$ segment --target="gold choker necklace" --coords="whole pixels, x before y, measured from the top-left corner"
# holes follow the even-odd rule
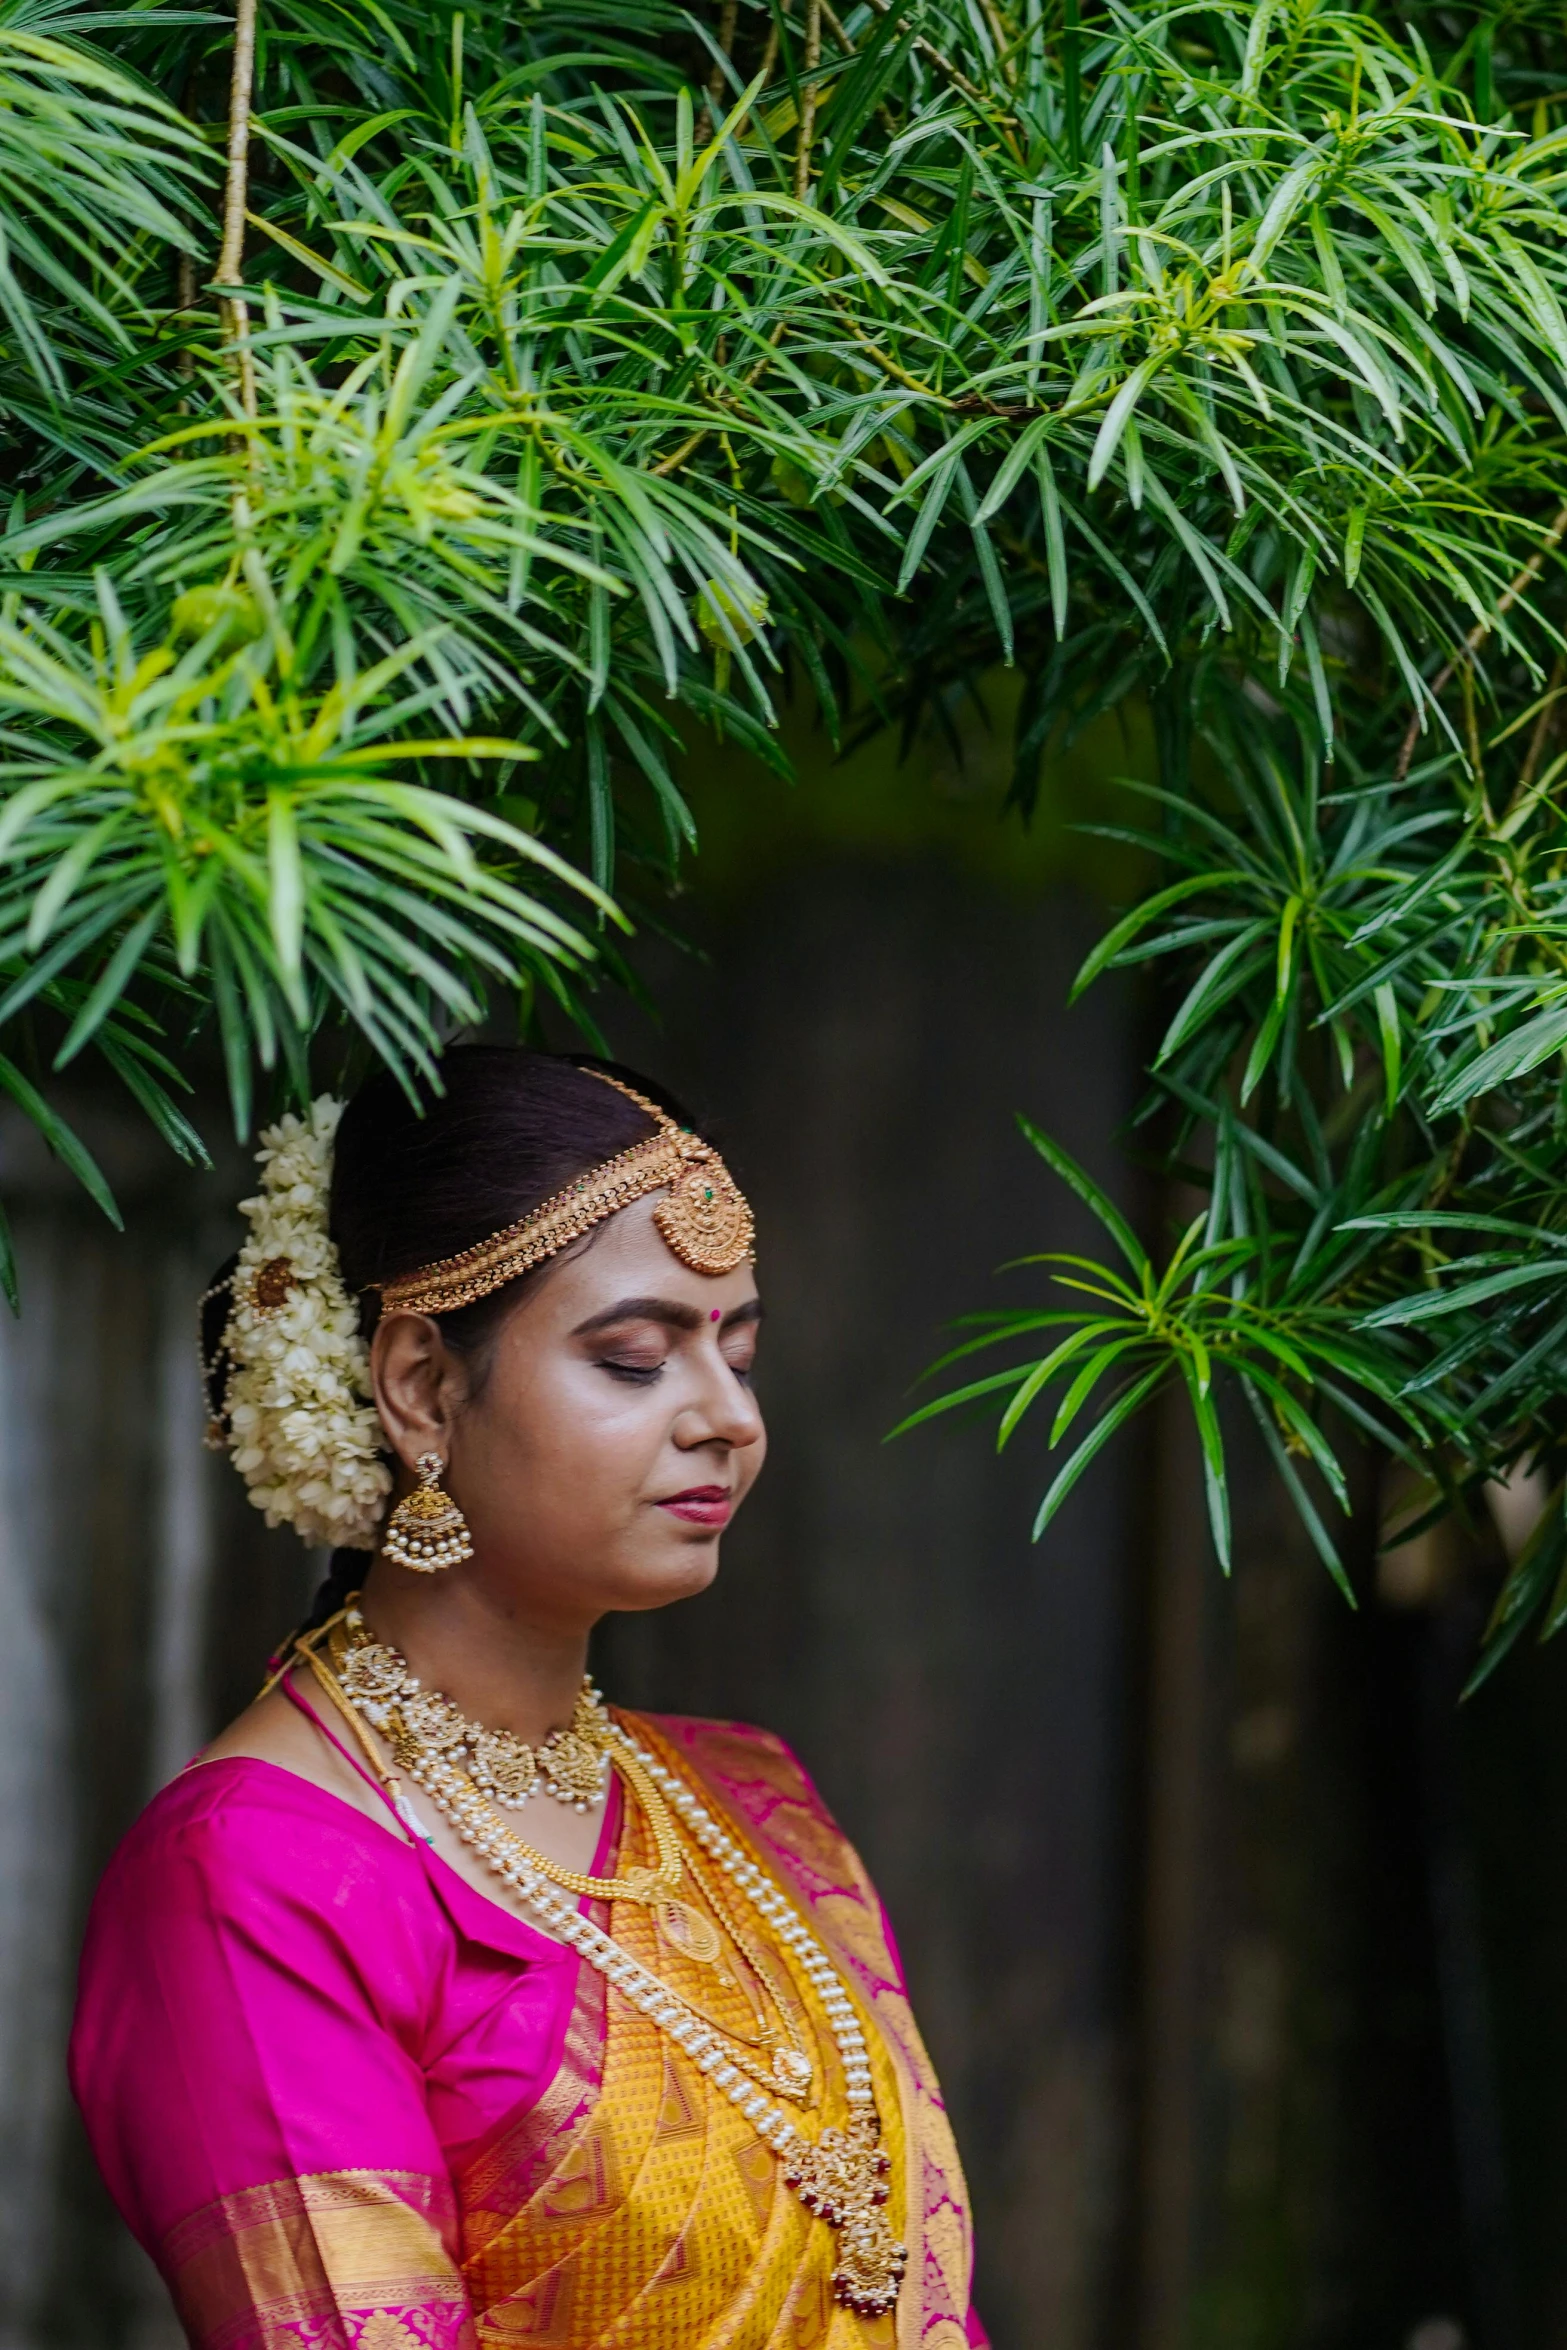
[[[490,1730],[465,1718],[448,1698],[424,1687],[395,1648],[372,1637],[357,1608],[350,1608],[343,1619],[347,1634],[339,1674],[344,1689],[369,1722],[387,1732],[396,1723],[430,1751],[447,1754],[494,1802],[519,1811],[536,1790],[583,1814],[605,1793],[611,1732],[600,1696],[589,1679],[583,1681],[569,1726],[552,1733],[535,1748],[507,1730]]]

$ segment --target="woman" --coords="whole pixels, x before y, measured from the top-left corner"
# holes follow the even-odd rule
[[[318,1605],[262,1696],[150,1806],[111,1863],[88,1927],[71,2078],[111,2193],[167,2278],[189,2338],[205,2350],[434,2350],[520,2344],[660,2350],[955,2350],[984,2340],[970,2311],[968,2217],[959,2166],[875,1890],[791,1754],[765,1731],[607,1710],[583,1675],[589,1632],[605,1613],[667,1605],[712,1581],[723,1529],[759,1473],[766,1439],[750,1380],[759,1320],[750,1212],[718,1155],[621,1074],[521,1050],[471,1047],[447,1056],[443,1092],[419,1117],[388,1078],[270,1131],[246,1247],[204,1304],[204,1346],[218,1431],[268,1516],[338,1546]]]

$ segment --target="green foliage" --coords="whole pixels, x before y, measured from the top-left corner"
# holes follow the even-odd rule
[[[1054,1332],[1049,1353],[961,1392],[1007,1394],[1004,1440],[1049,1390],[1065,1455],[1041,1525],[1117,1423],[1178,1379],[1201,1429],[1218,1548],[1228,1545],[1220,1394],[1245,1400],[1334,1573],[1346,1427],[1425,1460],[1450,1503],[1516,1463],[1561,1452],[1560,1119],[1567,1008],[1562,459],[1567,400],[1561,89],[1544,20],[1277,1],[1056,10],[1049,0],[736,0],[707,14],[643,0],[474,13],[395,0],[270,0],[259,15],[240,276],[216,280],[230,28],[158,2],[129,12],[0,14],[7,455],[18,490],[0,547],[0,1003],[11,1092],[50,1118],[38,1080],[88,1048],[105,1056],[178,1146],[197,1147],[171,1099],[185,1031],[215,1028],[243,1127],[258,1085],[300,1090],[318,1031],[355,1031],[411,1083],[453,1028],[544,985],[580,1015],[621,906],[654,902],[694,838],[678,764],[695,727],[773,761],[780,694],[808,689],[834,738],[951,714],[998,659],[1020,670],[1014,798],[1031,808],[1043,755],[1117,708],[1152,716],[1160,787],[1105,815],[1154,875],[1082,974],[1135,967],[1165,1001],[1139,1134],[1146,1155],[1207,1202],[1160,1266],[1044,1136],[1034,1144],[1110,1226],[1116,1262],[1057,1267],[1083,1303],[983,1321],[962,1350]],[[1498,1635],[1563,1615],[1558,1532],[1526,1554]]]
[[[102,618],[83,648],[36,615],[0,625],[11,709],[37,729],[21,755],[0,765],[8,795],[0,823],[0,969],[12,978],[0,1002],[2,1024],[115,942],[54,1055],[62,1068],[104,1031],[133,973],[185,987],[198,978],[211,986],[240,1130],[247,1128],[254,1057],[270,1069],[282,1054],[301,1092],[308,1086],[307,1045],[328,1003],[355,1019],[390,1064],[434,1074],[440,1011],[459,1021],[478,1018],[483,980],[578,963],[592,951],[583,935],[520,878],[541,876],[610,905],[545,844],[495,812],[399,778],[431,756],[516,761],[522,745],[469,738],[422,740],[398,732],[424,715],[435,689],[414,679],[415,663],[439,657],[439,631],[413,638],[373,667],[314,692],[301,688],[286,609],[236,628],[234,595],[198,604],[202,631],[178,659],[166,640],[141,651],[105,573],[98,574]],[[496,853],[481,865],[475,842]]]
[[[1079,976],[1136,967],[1160,998],[1159,1038],[1136,1127],[1146,1160],[1209,1204],[1159,1271],[1113,1226],[1121,1264],[1057,1269],[1082,1303],[981,1318],[963,1355],[1005,1345],[1014,1367],[950,1391],[915,1417],[1002,1392],[1001,1441],[1049,1393],[1049,1444],[1071,1446],[1042,1506],[1037,1533],[1113,1426],[1178,1382],[1201,1433],[1216,1548],[1229,1558],[1219,1392],[1248,1404],[1320,1554],[1346,1580],[1331,1521],[1348,1503],[1346,1436],[1419,1458],[1440,1507],[1472,1507],[1489,1478],[1542,1463],[1556,1496],[1500,1596],[1482,1672],[1528,1627],[1566,1621],[1562,1087],[1567,1005],[1562,956],[1561,592],[1563,369],[1559,87],[1529,28],[1495,21],[1441,65],[1417,34],[1395,39],[1370,13],[1259,8],[1241,17],[1120,14],[1081,37],[1061,86],[1057,170],[1034,200],[1032,344],[995,328],[989,413],[953,422],[913,486],[960,503],[928,540],[938,582],[908,634],[906,708],[958,687],[998,637],[1027,671],[1014,792],[1029,807],[1042,750],[1132,693],[1148,697],[1159,740],[1162,787],[1105,829],[1144,851],[1152,879]],[[978,531],[1008,527],[1005,630]],[[1050,1149],[1045,1154],[1108,1222],[1108,1204]],[[1016,511],[1033,464],[1038,510]]]
[[[196,248],[188,210],[202,162],[201,145],[169,104],[78,37],[80,30],[126,30],[139,24],[136,10],[94,11],[90,17],[64,0],[14,0],[0,11],[0,313],[5,329],[7,368],[0,409],[49,442],[73,438],[84,420],[60,413],[60,398],[87,346],[124,355],[152,323],[144,288],[146,253]]]
[[[1095,1380],[1121,1377],[1113,1411],[1144,1364],[1158,1366],[1147,1389],[1179,1379],[1191,1394],[1213,1480],[1223,1476],[1208,1364],[1235,1374],[1321,1555],[1344,1578],[1322,1500],[1349,1506],[1345,1476],[1332,1447],[1357,1431],[1420,1465],[1447,1506],[1470,1507],[1488,1478],[1537,1461],[1561,1473],[1567,1313],[1567,1226],[1563,1189],[1561,901],[1567,842],[1553,790],[1567,753],[1542,764],[1555,697],[1541,697],[1482,747],[1480,783],[1457,753],[1396,778],[1396,735],[1376,782],[1342,758],[1331,791],[1297,724],[1209,713],[1203,781],[1185,797],[1146,791],[1161,828],[1123,826],[1168,876],[1110,930],[1079,974],[1079,989],[1113,967],[1163,971],[1168,1015],[1138,1119],[1155,1164],[1209,1200],[1158,1284],[1139,1254],[1142,1324],[1135,1345],[1093,1359]],[[1567,1613],[1559,1494],[1499,1600],[1487,1670],[1536,1613],[1554,1631]],[[1068,1334],[1053,1356],[1000,1375],[1014,1390],[1004,1435],[1033,1397],[1064,1378],[1099,1329],[1087,1307],[1049,1316]],[[1029,1315],[994,1316],[973,1346],[1023,1339]],[[1053,1147],[1036,1141],[1106,1222],[1112,1211]],[[1072,1391],[1050,1436],[1056,1443],[1087,1396]],[[1222,1500],[1213,1493],[1216,1543],[1225,1557]],[[1274,1362],[1259,1377],[1257,1331]]]

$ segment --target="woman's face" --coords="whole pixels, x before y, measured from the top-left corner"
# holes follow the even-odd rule
[[[476,1557],[454,1573],[481,1578],[504,1609],[565,1631],[589,1625],[607,1612],[649,1609],[702,1590],[716,1574],[721,1534],[763,1464],[766,1432],[750,1385],[760,1307],[751,1266],[714,1278],[691,1271],[672,1254],[653,1221],[656,1199],[647,1197],[605,1221],[585,1249],[556,1261],[528,1285],[495,1342],[487,1373],[471,1396],[465,1366],[440,1340],[438,1324],[418,1315],[390,1315],[377,1332],[371,1357],[383,1421],[406,1465],[428,1449],[447,1457],[446,1486],[468,1520]]]

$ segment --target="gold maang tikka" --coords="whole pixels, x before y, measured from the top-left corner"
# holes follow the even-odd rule
[[[748,1203],[717,1151],[628,1084],[600,1070],[583,1071],[625,1095],[655,1121],[657,1132],[565,1187],[524,1218],[463,1251],[379,1286],[383,1310],[438,1314],[471,1304],[543,1263],[634,1200],[660,1189],[669,1195],[654,1208],[654,1223],[675,1256],[694,1271],[717,1277],[754,1258],[754,1221]]]

